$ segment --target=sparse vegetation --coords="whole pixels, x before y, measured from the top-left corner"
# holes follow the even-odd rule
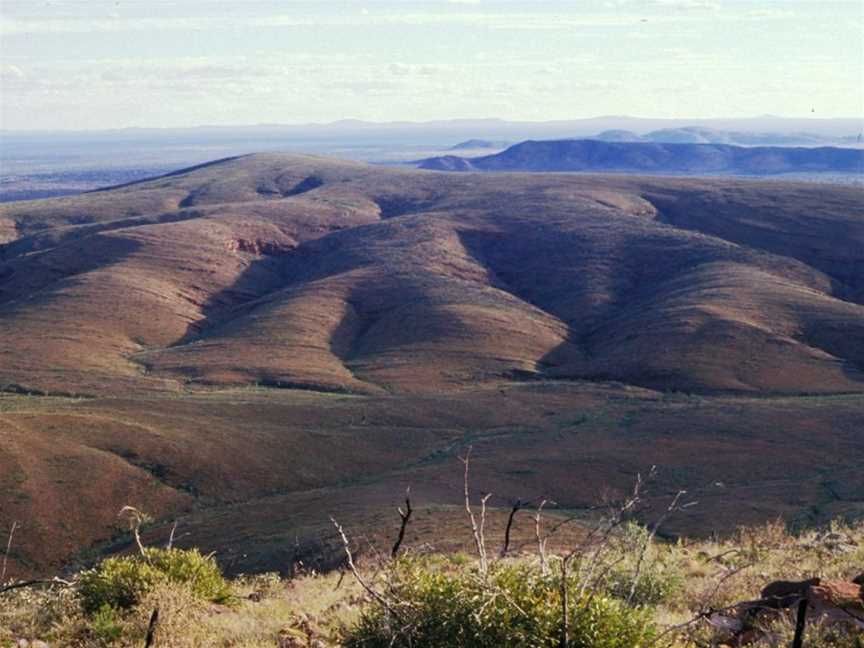
[[[97,568],[83,572],[79,575],[78,588],[84,610],[90,613],[97,613],[107,608],[117,610],[127,610],[135,606],[148,594],[161,585],[170,584],[186,588],[192,598],[208,602],[225,603],[230,600],[230,589],[212,556],[204,556],[197,550],[145,548],[142,555],[111,557],[101,562]]]
[[[558,646],[561,639],[562,605],[560,597],[560,572],[544,575],[536,562],[524,560],[494,565],[485,578],[475,566],[450,569],[429,565],[428,561],[402,561],[388,572],[387,594],[400,602],[398,618],[379,606],[368,606],[358,624],[347,633],[344,645],[353,647],[424,646],[431,648],[462,646],[469,648],[493,648],[503,646]],[[575,648],[638,648],[650,640],[654,631],[648,608],[626,606],[625,602],[602,593],[578,593],[579,583],[571,576],[567,585],[572,596],[567,644]]]
[[[420,554],[413,550],[398,560],[366,561],[359,566],[375,588],[397,603],[398,619],[391,616],[348,575],[307,573],[288,580],[272,574],[235,578],[205,595],[184,583],[162,578],[127,607],[113,606],[99,597],[88,599],[88,573],[77,576],[72,586],[27,587],[0,594],[0,647],[5,648],[20,638],[44,640],[54,647],[141,647],[153,608],[160,608],[156,647],[232,646],[248,648],[295,646],[408,646],[409,635],[415,646],[493,646],[532,647],[560,645],[560,556],[550,555],[551,570],[544,576],[536,555],[523,553],[504,560],[493,559],[487,579],[480,573],[478,560],[461,555]],[[758,596],[761,587],[773,580],[817,576],[848,579],[864,570],[864,525],[835,524],[793,536],[780,523],[742,529],[723,540],[652,542],[642,575],[645,586],[637,601],[627,602],[627,583],[634,570],[626,565],[634,539],[641,544],[641,531],[629,525],[618,529],[605,551],[603,565],[616,565],[617,574],[597,581],[597,589],[580,593],[580,570],[571,570],[569,648],[657,647],[702,648],[721,637],[699,614]],[[861,648],[864,634],[812,620],[807,629],[807,648]],[[787,648],[794,629],[794,615],[782,613],[766,624],[770,632],[758,647]],[[174,551],[171,555],[185,566],[176,571],[188,574],[186,566],[197,564],[201,554]],[[105,561],[95,571],[114,572],[118,563]],[[675,572],[674,583],[666,580],[669,567]],[[140,568],[144,560],[137,556],[130,562]]]

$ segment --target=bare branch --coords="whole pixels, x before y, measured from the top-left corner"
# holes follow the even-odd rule
[[[399,507],[398,512],[401,519],[400,531],[391,551],[391,558],[395,558],[403,541],[407,526],[413,511],[410,499],[410,487],[406,488],[405,506],[405,510]]]
[[[175,533],[179,522],[175,520],[172,527],[166,547],[168,550],[172,549],[175,537]]]
[[[150,648],[154,645],[156,628],[157,628],[159,617],[159,609],[158,607],[153,610],[151,615],[145,640],[145,648]]]
[[[499,556],[502,558],[506,557],[509,548],[511,531],[514,519],[517,512],[522,509],[523,502],[518,498],[511,508],[505,530],[504,543]]]
[[[631,583],[630,590],[627,599],[627,603],[631,604],[635,595],[645,558],[659,527],[671,514],[677,510],[679,502],[682,496],[686,494],[686,490],[680,490],[674,497],[671,503],[665,512],[656,521],[642,545],[637,561],[637,563]]]
[[[548,575],[548,564],[546,552],[546,547],[548,538],[542,538],[541,533],[541,521],[542,511],[547,502],[547,499],[542,499],[537,509],[535,516],[535,536],[538,548],[538,553],[540,558],[541,574],[544,576]]]
[[[127,515],[130,530],[133,534],[139,552],[144,559],[149,563],[150,559],[141,540],[140,530],[142,525],[150,520],[149,516],[138,509],[127,505],[122,508],[117,516]]]
[[[485,513],[487,500],[491,497],[491,493],[485,495],[482,500],[481,522],[479,526],[478,525],[470,503],[469,478],[469,469],[472,446],[469,446],[465,456],[458,459],[464,464],[464,503],[466,512],[469,518],[476,547],[480,561],[480,571],[485,575],[488,571],[488,563],[485,545],[485,539],[483,536],[483,528],[485,524]]]
[[[346,554],[348,566],[354,577],[364,590],[393,617],[401,621],[401,616],[387,599],[368,584],[358,571],[354,562],[349,541],[342,526],[336,520],[332,515],[330,518],[342,540],[344,550]]]
[[[570,560],[574,557],[574,552],[571,551],[568,555],[563,558],[561,562],[561,570],[560,593],[562,612],[561,633],[559,643],[560,648],[567,648],[569,641],[569,599],[568,576],[567,572]]]
[[[38,579],[18,582],[10,584],[0,588],[0,594],[17,589],[34,585],[40,585],[44,584],[55,585],[62,585],[67,587],[72,586],[72,582],[61,579],[55,576],[53,579]]]
[[[19,525],[16,521],[13,521],[9,532],[6,546],[2,564],[2,568],[0,568],[0,587],[5,582],[6,574],[7,574],[8,558],[11,550],[14,534]]]

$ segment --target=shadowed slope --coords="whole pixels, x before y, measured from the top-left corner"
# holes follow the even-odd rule
[[[863,390],[864,308],[861,303],[864,226],[859,190],[811,185],[553,175],[447,175],[385,169],[304,156],[258,155],[239,158],[88,196],[3,206],[0,217],[16,224],[17,239],[4,245],[0,300],[7,361],[0,380],[48,391],[174,388],[185,382],[266,384],[364,392],[451,389],[516,376],[618,379],[649,387],[703,391],[834,392]]]

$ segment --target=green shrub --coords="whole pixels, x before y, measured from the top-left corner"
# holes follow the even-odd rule
[[[92,614],[89,625],[89,632],[94,640],[101,644],[110,644],[120,638],[123,631],[118,614],[116,609],[107,604],[104,604]]]
[[[418,561],[402,560],[395,566],[389,576],[388,597],[398,602],[396,619],[378,604],[367,608],[358,623],[345,637],[345,645],[373,647],[421,645],[430,648],[459,647],[470,648],[558,646],[562,619],[560,592],[560,576],[543,576],[535,566],[526,563],[495,565],[485,581],[474,569],[466,568],[450,571],[430,568],[428,564]],[[652,636],[653,630],[646,610],[627,606],[620,601],[600,595],[578,597],[574,583],[570,583],[571,598],[569,643],[574,648],[637,648]]]
[[[685,580],[683,568],[674,549],[657,543],[650,539],[648,530],[638,524],[628,524],[624,526],[618,549],[621,560],[617,560],[606,573],[601,586],[607,594],[619,599],[627,600],[636,605],[656,605],[675,599],[683,588]],[[641,565],[639,565],[639,556],[645,550]],[[631,587],[634,594],[630,600]]]
[[[146,559],[141,555],[107,558],[97,568],[81,573],[78,590],[84,609],[90,614],[94,614],[105,606],[118,611],[132,608],[142,597],[162,583],[172,583],[184,585],[196,599],[220,603],[228,601],[230,597],[230,589],[217,564],[211,556],[204,556],[196,549],[189,550],[147,548]]]

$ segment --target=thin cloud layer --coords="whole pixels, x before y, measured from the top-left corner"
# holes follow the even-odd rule
[[[4,128],[80,128],[138,126],[186,126],[207,123],[307,122],[354,118],[378,120],[496,117],[512,119],[564,119],[609,114],[679,117],[742,116],[766,113],[791,115],[856,116],[862,107],[860,47],[860,5],[856,2],[721,3],[704,0],[603,0],[580,2],[439,1],[435,2],[276,2],[252,0],[243,3],[110,1],[33,3],[8,1],[0,5],[0,88],[3,92],[0,126]]]

